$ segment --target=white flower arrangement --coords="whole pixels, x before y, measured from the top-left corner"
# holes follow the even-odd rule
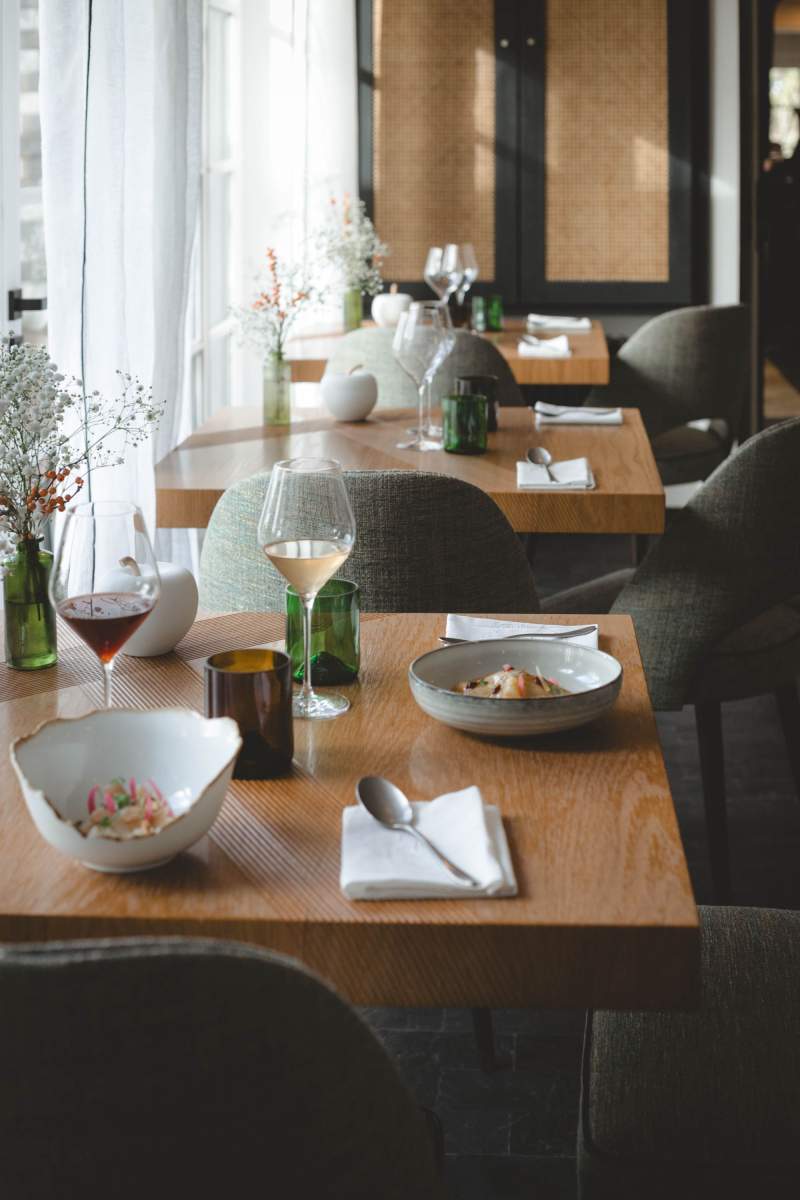
[[[41,538],[44,526],[53,512],[62,511],[84,486],[83,471],[124,462],[119,449],[142,442],[163,412],[153,401],[151,391],[133,377],[118,371],[122,391],[109,402],[96,391],[83,396],[81,381],[62,376],[44,348],[24,344],[19,346],[0,346],[0,577],[3,561],[14,555],[18,543]]]
[[[317,235],[317,251],[336,273],[346,290],[358,290],[373,297],[384,288],[379,266],[389,252],[388,246],[379,239],[372,222],[367,215],[365,203],[359,198],[353,199],[346,193],[340,208],[336,198],[331,197],[329,216]]]
[[[249,306],[233,306],[231,312],[238,324],[242,341],[252,346],[263,359],[271,357],[282,359],[290,330],[300,312],[318,300],[320,292],[309,285],[300,266],[281,262],[272,248],[266,250],[267,272],[259,281],[259,290]]]

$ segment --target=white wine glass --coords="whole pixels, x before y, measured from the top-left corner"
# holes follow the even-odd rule
[[[298,593],[303,606],[304,664],[302,688],[293,697],[293,716],[306,719],[332,719],[347,711],[350,701],[335,693],[317,694],[311,686],[311,616],[317,594],[349,556],[355,541],[355,522],[345,487],[341,465],[332,459],[298,458],[279,462],[273,468],[258,525],[258,541],[266,556]]]
[[[443,267],[443,246],[431,246],[428,251],[423,272],[423,277],[430,288],[440,300],[445,299],[448,294],[449,278]]]
[[[473,284],[478,277],[479,269],[473,245],[468,243],[460,245],[460,255],[463,277],[457,292],[457,301],[459,305],[463,305],[467,294]]]
[[[142,513],[135,505],[124,502],[98,502],[80,504],[68,509],[51,576],[50,593],[56,611],[96,654],[103,670],[104,707],[111,707],[113,670],[118,652],[152,611],[160,595],[160,577]]]
[[[447,344],[445,310],[441,302],[414,302],[398,323],[393,340],[393,353],[398,363],[414,383],[418,391],[418,424],[412,432],[412,441],[398,443],[398,448],[422,451],[441,449],[443,443],[427,435],[426,400],[429,407],[428,392],[430,382],[452,346]]]

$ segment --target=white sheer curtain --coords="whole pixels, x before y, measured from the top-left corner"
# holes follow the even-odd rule
[[[166,405],[163,421],[150,443],[129,452],[124,465],[95,471],[91,480],[93,498],[130,498],[142,507],[151,533],[155,530],[154,463],[175,446],[183,430],[186,305],[200,182],[202,74],[202,0],[41,0],[41,106],[44,216],[48,272],[49,351],[64,372],[83,377],[87,389],[114,396],[118,389],[115,370],[128,371],[152,385],[155,398]]]
[[[238,300],[248,300],[267,245],[275,247],[280,255],[299,257],[307,236],[324,218],[330,197],[358,193],[357,89],[355,0],[243,0],[242,94],[243,250]],[[255,402],[261,369],[254,355],[246,353],[242,402]],[[341,322],[341,304],[335,298],[327,314],[312,313],[306,321],[314,325]]]

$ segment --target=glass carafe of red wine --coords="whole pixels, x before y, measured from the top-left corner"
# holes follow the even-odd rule
[[[105,708],[111,705],[113,669],[118,652],[153,610],[160,593],[160,581],[154,555],[141,511],[131,503],[98,501],[78,505],[67,512],[50,580],[50,595],[58,614],[96,654],[102,667]]]
[[[304,666],[302,690],[293,697],[293,715],[300,718],[327,719],[339,716],[349,708],[349,701],[339,694],[314,692],[311,685],[311,616],[317,593],[346,560],[355,542],[355,523],[345,487],[341,466],[336,460],[300,458],[279,462],[273,467],[258,526],[258,540],[266,556],[296,590],[303,604]]]

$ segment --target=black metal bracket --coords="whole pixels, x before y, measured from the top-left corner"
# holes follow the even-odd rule
[[[7,319],[11,321],[17,320],[25,311],[39,311],[47,308],[47,297],[22,299],[22,288],[9,289],[7,296],[8,302]]]

